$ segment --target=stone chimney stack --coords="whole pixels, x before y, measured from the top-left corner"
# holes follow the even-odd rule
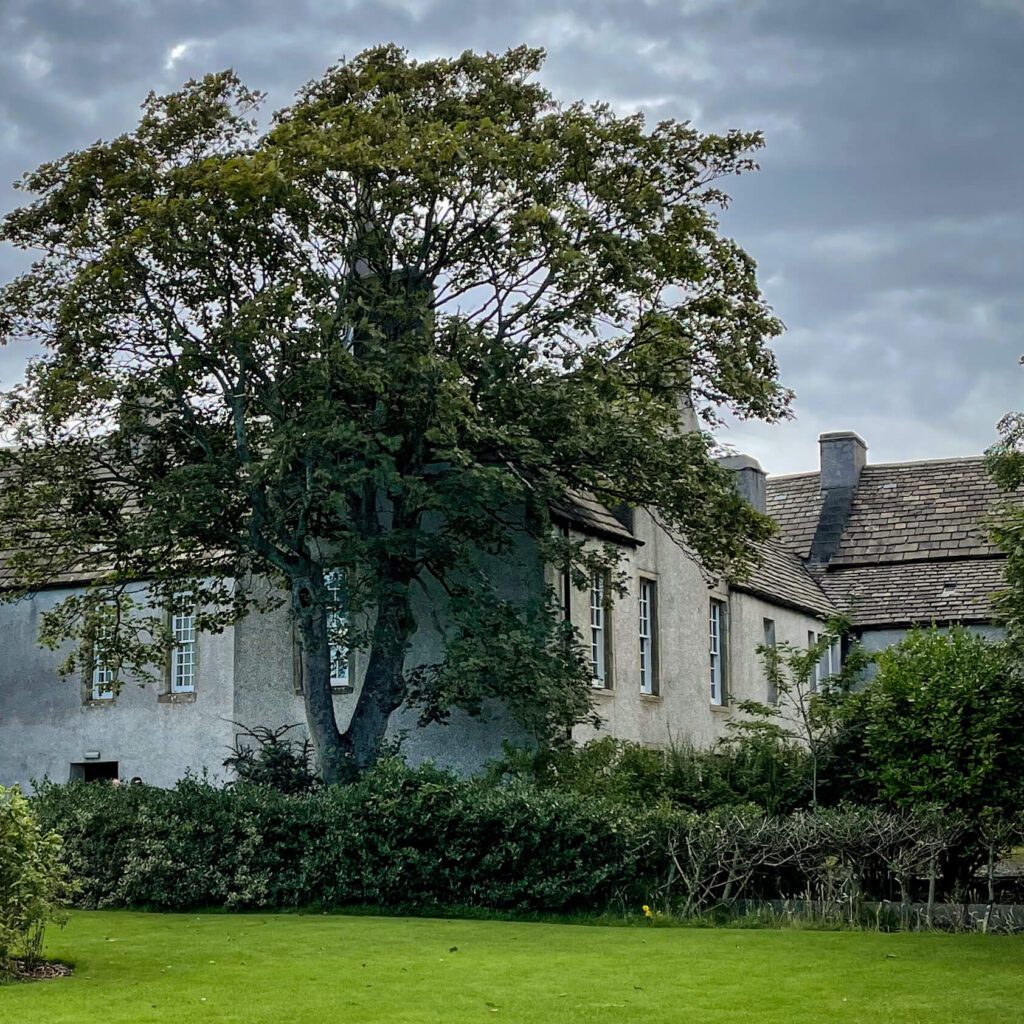
[[[734,485],[737,493],[758,511],[762,513],[766,513],[766,475],[757,460],[750,456],[739,454],[719,458],[717,461],[720,466],[733,472],[734,476]]]
[[[836,488],[847,488],[856,489],[859,481],[860,473],[866,463],[867,445],[857,434],[851,431],[837,431],[819,435],[820,459],[820,485],[823,492]]]
[[[820,454],[820,486],[822,497],[822,507],[809,555],[811,564],[826,565],[838,551],[844,530],[850,516],[861,472],[866,464],[867,445],[857,434],[851,431],[841,431],[821,434],[819,438]]]

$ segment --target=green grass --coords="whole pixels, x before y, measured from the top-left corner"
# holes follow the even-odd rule
[[[151,1022],[230,1022],[240,1024],[368,1024],[459,1024],[484,1021],[608,1024],[822,1022],[961,1024],[1020,1021],[1024,999],[1024,937],[631,927],[603,928],[591,926],[413,918],[277,915],[166,915],[119,912],[76,912],[65,930],[51,929],[46,954],[76,964],[71,979],[0,986],[0,1021],[24,1024],[147,1024]]]

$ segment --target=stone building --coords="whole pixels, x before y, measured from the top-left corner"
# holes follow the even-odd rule
[[[913,625],[961,623],[993,636],[1002,634],[993,624],[992,593],[1003,587],[1004,554],[991,543],[983,522],[992,505],[1005,497],[987,475],[982,457],[867,465],[865,443],[853,432],[837,432],[820,436],[821,466],[817,472],[771,478],[767,483],[767,510],[780,526],[780,539],[800,559],[836,608],[850,618],[864,646],[876,651],[897,641]]]
[[[568,614],[592,652],[595,704],[607,733],[653,746],[686,740],[705,747],[723,735],[739,699],[768,700],[768,684],[755,648],[766,641],[806,646],[838,610],[850,616],[869,647],[882,647],[914,623],[963,621],[982,628],[992,618],[988,595],[1001,584],[1001,558],[977,524],[996,495],[979,459],[867,466],[865,443],[851,432],[821,435],[821,467],[814,473],[767,479],[755,460],[741,456],[726,460],[744,497],[776,518],[781,534],[761,547],[761,563],[742,584],[712,579],[644,510],[617,517],[597,503],[580,498],[558,513],[563,529],[594,544],[618,544],[630,592],[611,602],[607,580],[594,579],[589,590],[577,591],[558,581]],[[57,679],[60,654],[37,646],[38,617],[69,593],[57,587],[0,608],[0,785],[48,778],[140,777],[153,784],[170,785],[189,770],[223,777],[222,762],[236,739],[237,724],[271,726],[305,721],[293,629],[286,610],[251,616],[218,636],[197,635],[187,615],[172,622],[177,642],[163,681],[138,686],[129,682],[116,697],[104,693],[102,669],[79,681]],[[475,719],[456,712],[449,724],[418,728],[412,712],[393,715],[390,729],[412,763],[427,759],[468,772],[500,753],[502,738],[522,739],[496,706]],[[526,550],[515,552],[503,567],[503,584],[512,593],[541,584],[540,568]],[[333,687],[337,718],[343,728],[359,693],[361,667],[358,651]],[[429,661],[441,638],[424,595],[410,664]],[[590,726],[579,726],[574,737],[582,742],[596,734]]]

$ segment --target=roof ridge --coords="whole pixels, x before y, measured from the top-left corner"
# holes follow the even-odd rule
[[[961,463],[982,463],[986,458],[984,454],[979,455],[957,456],[931,459],[909,460],[895,462],[869,463],[865,464],[862,471],[873,470]],[[820,469],[795,473],[768,474],[766,480],[768,484],[802,478],[820,477]]]
[[[786,480],[790,480],[801,477],[816,477],[821,475],[819,470],[805,471],[800,473],[780,474],[769,474],[765,482],[770,483]]]
[[[934,565],[972,561],[990,561],[1005,560],[1008,556],[1000,550],[979,551],[971,548],[974,553],[949,555],[938,555],[931,557],[918,557],[906,559],[899,559],[883,556],[836,555],[827,565],[826,572],[841,571],[846,569],[892,565],[906,566],[928,564]],[[858,560],[845,561],[844,558]]]
[[[864,466],[863,470],[898,468],[903,467],[936,465],[954,463],[970,463],[983,462],[985,458],[984,454],[968,456],[949,457],[934,459],[912,460],[900,462],[876,463],[869,463]]]

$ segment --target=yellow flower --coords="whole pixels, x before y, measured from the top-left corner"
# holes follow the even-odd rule
[[[648,905],[643,905],[642,908],[644,915],[648,918],[652,918],[652,911]]]

